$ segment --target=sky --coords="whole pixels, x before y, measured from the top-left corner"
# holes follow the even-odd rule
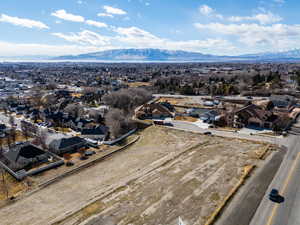
[[[49,1],[33,0],[0,0],[0,56],[8,56],[45,55],[52,56],[87,53],[111,49],[128,48],[156,48],[172,50],[182,50],[220,55],[235,55],[265,52],[273,52],[300,49],[300,0],[294,0],[147,0],[53,0]]]

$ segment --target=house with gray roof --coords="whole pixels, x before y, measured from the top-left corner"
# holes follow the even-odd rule
[[[77,136],[73,136],[75,137],[65,137],[57,139],[52,140],[49,145],[49,149],[54,153],[60,155],[62,155],[66,153],[75,152],[80,149],[88,146],[86,140]]]
[[[36,174],[52,168],[54,168],[64,164],[64,161],[56,155],[50,152],[45,151],[40,148],[39,147],[27,142],[21,143],[14,146],[10,149],[4,150],[0,158],[0,165],[8,172],[17,179],[20,180],[27,176]]]

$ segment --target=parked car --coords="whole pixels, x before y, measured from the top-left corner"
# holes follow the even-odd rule
[[[212,133],[208,131],[203,133],[205,134],[203,135],[212,135]]]

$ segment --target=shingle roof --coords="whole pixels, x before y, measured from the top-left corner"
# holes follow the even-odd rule
[[[76,136],[74,137],[67,138],[63,138],[56,140],[52,141],[50,144],[51,147],[57,150],[63,149],[85,143],[85,140],[82,138]]]
[[[89,129],[83,129],[81,132],[82,135],[106,135],[108,131],[108,128],[104,126],[100,126],[95,128]]]

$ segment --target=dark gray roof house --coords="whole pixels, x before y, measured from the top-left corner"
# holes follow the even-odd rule
[[[94,128],[88,129],[83,129],[81,132],[81,136],[85,138],[88,138],[98,140],[103,140],[107,137],[108,133],[108,127],[104,126],[99,126]]]
[[[87,146],[87,145],[86,141],[82,138],[76,136],[74,137],[66,137],[58,139],[55,139],[49,143],[49,148],[52,152],[56,154],[61,155],[66,154],[64,153],[74,152],[78,150]]]
[[[7,127],[6,126],[5,124],[0,124],[0,131],[5,131]]]
[[[17,179],[20,180],[29,175],[33,175],[44,171],[64,164],[63,160],[54,154],[43,150],[36,146],[27,142],[19,144],[8,150],[3,153],[2,157],[0,157],[0,164],[13,176]]]
[[[274,107],[281,108],[286,108],[288,109],[291,105],[295,104],[295,98],[293,96],[285,95],[273,95],[270,97],[270,101],[273,103]]]

